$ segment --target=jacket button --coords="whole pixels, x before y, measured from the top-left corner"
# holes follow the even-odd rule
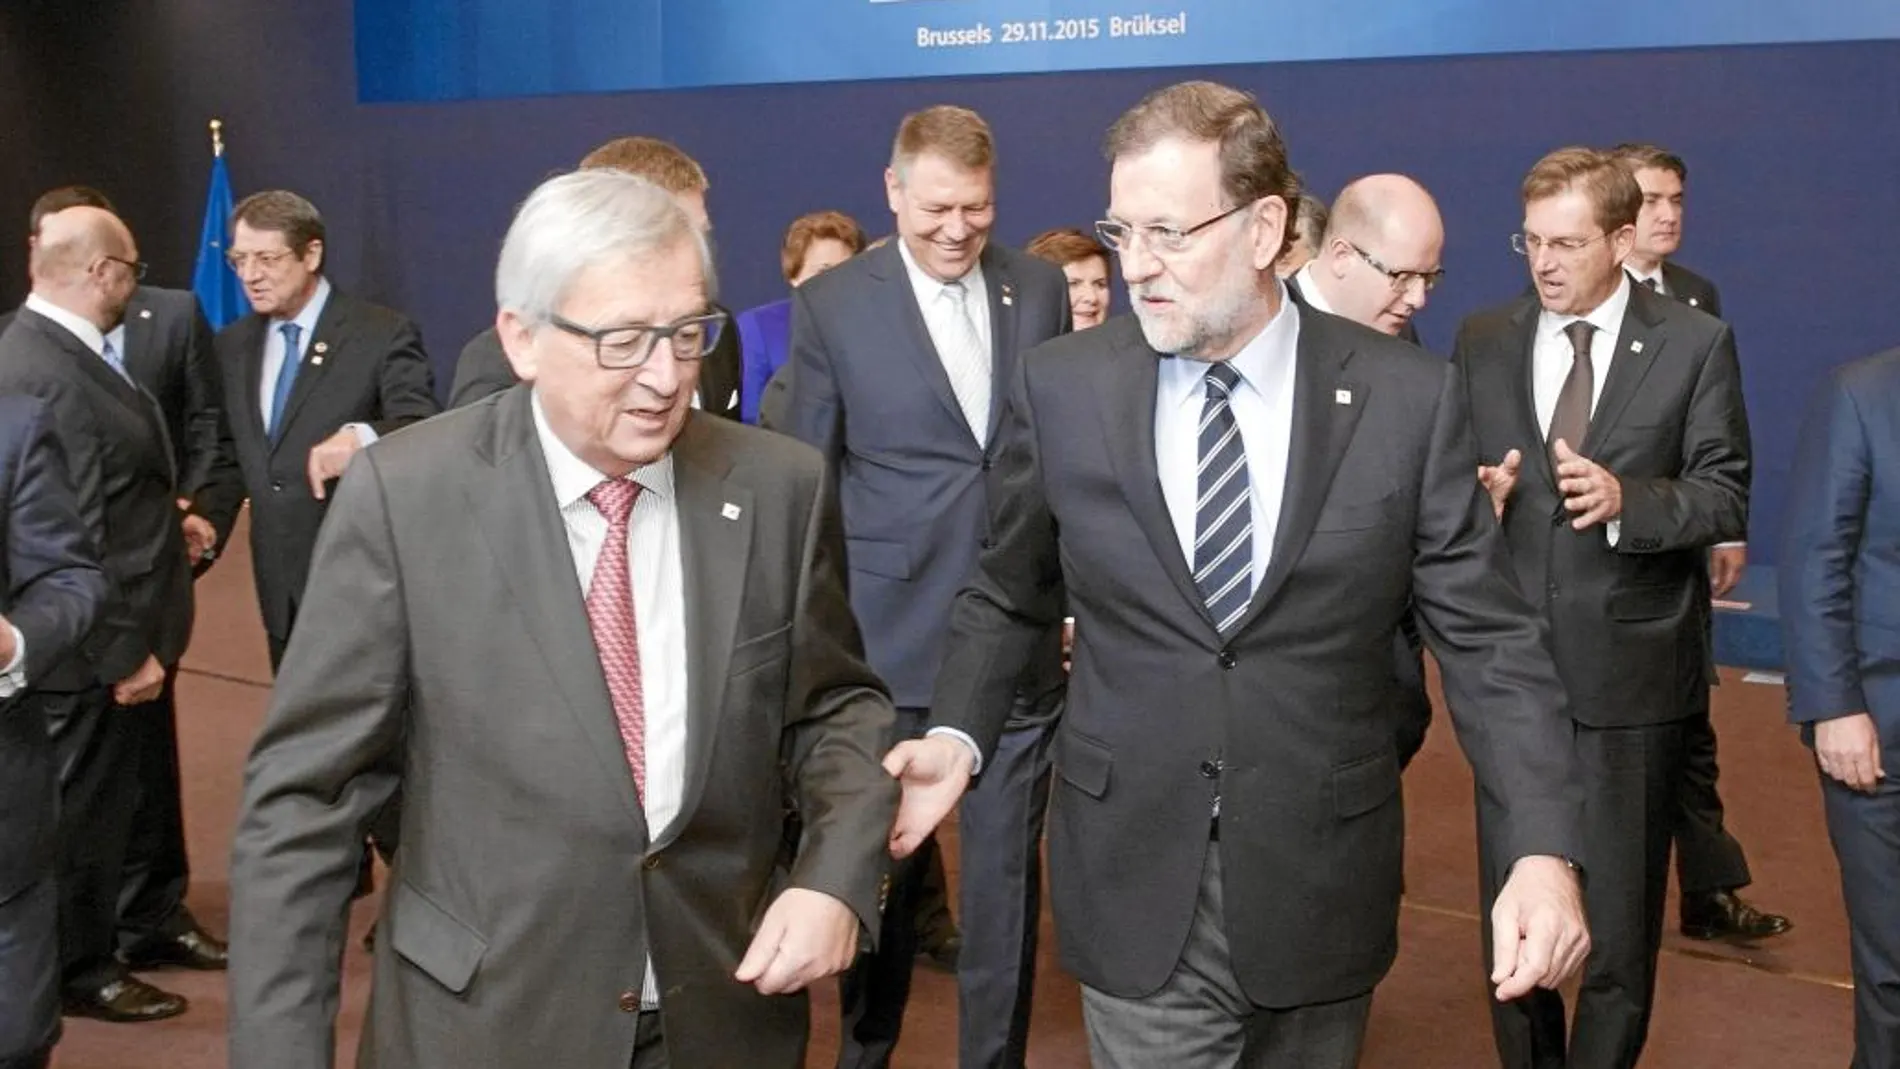
[[[984,472],[988,472],[992,470],[993,466],[993,460],[986,456],[982,461],[981,468]]]
[[[622,992],[618,999],[618,1006],[621,1011],[631,1014],[639,1012],[641,1008],[641,999],[640,992],[633,990]]]
[[[1230,650],[1224,649],[1219,652],[1217,660],[1220,666],[1224,669],[1233,669],[1237,663],[1237,656]]]
[[[1221,766],[1218,762],[1211,760],[1206,760],[1201,763],[1199,767],[1199,771],[1205,778],[1212,779],[1218,778],[1221,770]]]
[[[994,547],[994,540],[986,537],[980,541],[980,549],[987,551]]]
[[[282,492],[284,488],[284,484],[280,481],[273,481],[271,484],[271,488],[273,492]]]
[[[649,871],[655,870],[660,867],[660,859],[658,855],[648,855],[643,862],[643,868]]]

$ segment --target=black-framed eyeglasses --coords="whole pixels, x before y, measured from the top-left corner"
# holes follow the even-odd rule
[[[1162,225],[1146,225],[1138,226],[1113,220],[1099,220],[1094,225],[1096,233],[1103,243],[1118,253],[1124,252],[1137,237],[1152,251],[1161,254],[1177,253],[1185,251],[1194,235],[1249,207],[1253,202],[1247,202],[1232,207],[1197,224],[1184,228],[1179,228]]]
[[[148,264],[144,262],[131,260],[108,255],[102,255],[102,259],[123,265],[131,272],[134,281],[142,281],[148,272]]]
[[[1560,238],[1546,239],[1533,234],[1513,233],[1510,239],[1512,249],[1518,254],[1528,257],[1533,257],[1546,248],[1559,257],[1572,256],[1598,241],[1607,239],[1610,235],[1607,231],[1589,239],[1573,238]]]
[[[1415,282],[1421,284],[1426,292],[1433,290],[1446,274],[1442,267],[1428,271],[1396,270],[1389,267],[1354,242],[1347,241],[1348,245],[1364,262],[1387,278],[1395,291],[1405,291]]]
[[[723,311],[713,311],[666,324],[628,324],[597,329],[586,327],[554,314],[548,316],[548,323],[563,332],[594,342],[596,362],[602,369],[617,370],[640,368],[649,360],[661,340],[670,340],[674,359],[685,362],[699,361],[716,346],[729,317]]]

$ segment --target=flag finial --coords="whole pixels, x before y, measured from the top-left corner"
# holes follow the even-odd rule
[[[223,122],[215,118],[210,120],[209,126],[214,156],[223,156],[224,146],[222,135]]]

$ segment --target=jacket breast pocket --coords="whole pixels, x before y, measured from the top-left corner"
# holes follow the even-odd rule
[[[792,625],[788,624],[766,633],[743,640],[734,647],[729,664],[729,675],[737,676],[784,659],[789,656]]]
[[[1105,796],[1109,785],[1113,759],[1113,749],[1106,744],[1071,729],[1059,731],[1057,741],[1056,768],[1063,780],[1091,797],[1099,799]]]
[[[1396,492],[1389,491],[1376,498],[1335,502],[1330,500],[1325,505],[1315,523],[1314,533],[1339,533],[1371,529],[1393,522],[1396,510]]]
[[[906,580],[910,578],[909,547],[902,542],[858,538],[847,539],[846,552],[848,566],[851,571],[863,572],[888,578]]]
[[[389,914],[384,925],[392,950],[453,994],[460,995],[466,992],[487,950],[487,941],[473,929],[455,918],[416,888],[405,882],[397,885],[390,897]]]

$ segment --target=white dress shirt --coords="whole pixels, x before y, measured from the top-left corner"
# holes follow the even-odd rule
[[[1228,362],[1242,376],[1229,401],[1246,452],[1252,522],[1252,588],[1258,590],[1269,564],[1280,512],[1289,456],[1299,323],[1299,311],[1281,286],[1280,309],[1272,320]],[[1154,414],[1156,461],[1163,494],[1185,559],[1192,571],[1196,533],[1196,507],[1198,499],[1199,427],[1205,400],[1207,363],[1183,357],[1165,357],[1160,360]]]
[[[1666,295],[1670,293],[1666,280],[1663,275],[1662,264],[1659,262],[1655,269],[1646,273],[1638,270],[1633,265],[1626,261],[1623,266],[1626,272],[1636,284],[1647,284],[1653,280],[1656,290]]]
[[[1319,284],[1315,270],[1316,261],[1310,261],[1299,269],[1295,278],[1302,296],[1306,303],[1316,310],[1329,314],[1337,314],[1325,297]]]
[[[688,716],[687,701],[685,595],[673,460],[670,454],[626,476],[643,487],[633,507],[629,537],[629,560],[634,599],[645,724],[645,791],[642,800],[650,840],[657,840],[680,817],[684,791]],[[537,394],[532,400],[533,416],[581,589],[585,594],[608,531],[608,520],[586,499],[589,492],[607,478],[571,452],[550,429]],[[642,996],[643,1006],[658,1006],[658,989],[649,958]]]
[[[1584,316],[1556,314],[1546,309],[1540,311],[1532,353],[1533,397],[1540,435],[1547,440],[1557,400],[1574,361],[1571,343],[1564,332],[1569,325],[1581,319],[1597,328],[1591,336],[1591,356],[1593,375],[1591,403],[1592,421],[1619,348],[1620,330],[1629,303],[1632,280],[1625,274],[1609,298]],[[1620,536],[1620,520],[1612,519],[1604,524],[1607,543],[1615,548]],[[1582,442],[1571,442],[1571,449],[1581,452]]]
[[[26,654],[25,638],[19,630],[9,622],[7,626],[12,633],[14,644],[14,653],[12,658],[0,672],[0,700],[10,698],[24,689],[26,684],[25,674]]]

